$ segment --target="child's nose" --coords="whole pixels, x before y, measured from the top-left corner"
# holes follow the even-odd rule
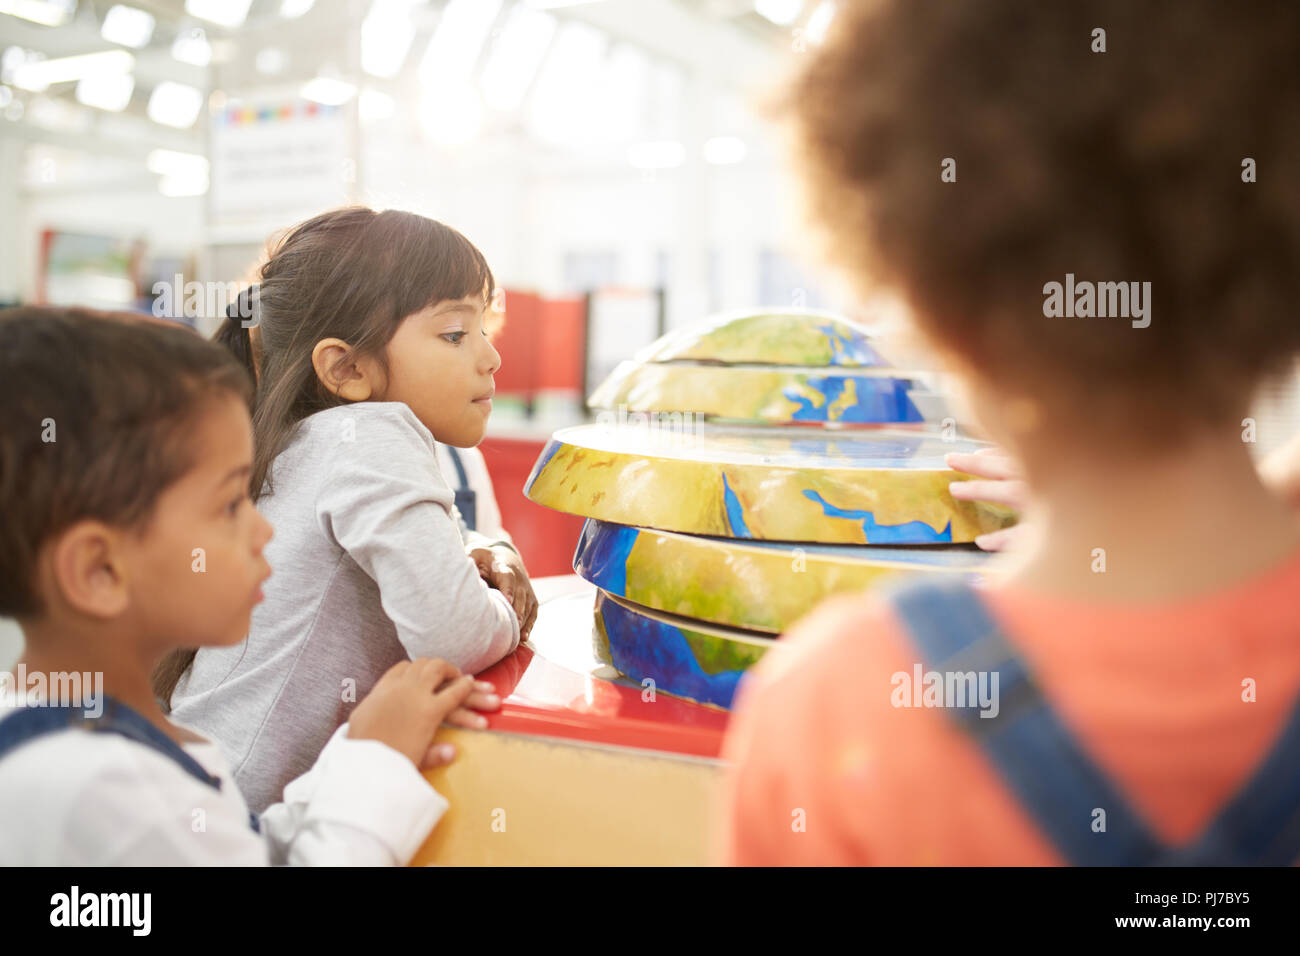
[[[272,526],[259,511],[255,511],[254,545],[256,550],[259,554],[273,536],[274,532]]]
[[[491,341],[485,338],[484,340],[487,350],[486,356],[487,366],[486,370],[488,374],[494,374],[501,366],[501,358],[499,353],[492,344]]]

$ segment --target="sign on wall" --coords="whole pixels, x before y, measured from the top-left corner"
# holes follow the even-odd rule
[[[323,105],[291,95],[269,96],[232,100],[211,115],[211,222],[215,227],[240,225],[282,227],[350,200],[356,181],[356,164],[352,147],[353,131],[349,108]]]

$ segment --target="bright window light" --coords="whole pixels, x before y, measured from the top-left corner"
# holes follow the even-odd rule
[[[682,115],[686,95],[686,83],[683,71],[676,65],[660,60],[652,68],[648,98],[650,115],[648,124],[652,134],[646,138],[663,139],[674,139],[678,137],[683,124]]]
[[[209,185],[209,161],[201,155],[157,148],[149,153],[146,161],[147,169],[163,177],[159,184],[159,191],[166,196],[194,196],[206,193]]]
[[[70,19],[76,8],[76,0],[0,0],[0,14],[9,14],[33,22],[47,26],[61,26]]]
[[[34,63],[45,59],[43,54],[17,46],[8,46],[0,56],[0,82],[8,84],[15,83],[15,78],[20,68],[29,63]],[[48,86],[47,82],[42,88]],[[37,92],[42,90],[33,90]]]
[[[590,114],[598,103],[607,38],[601,31],[580,22],[570,22],[561,27],[541,69],[528,109],[528,124],[538,138],[553,145],[582,145],[600,137],[601,132]]]
[[[178,61],[201,67],[209,66],[212,56],[212,49],[204,31],[200,27],[183,31],[177,36],[171,48],[171,54]]]
[[[76,99],[83,104],[111,112],[120,112],[129,104],[134,88],[134,78],[131,73],[87,77],[79,81],[76,88]]]
[[[202,176],[164,176],[159,183],[159,190],[162,195],[169,197],[188,197],[204,195],[208,191],[209,185],[209,179],[206,174]]]
[[[390,95],[377,90],[368,89],[362,91],[358,100],[361,120],[365,122],[370,122],[388,119],[395,115],[396,109],[396,103]]]
[[[703,145],[703,156],[706,162],[715,165],[728,165],[740,163],[744,160],[747,150],[745,143],[741,139],[731,136],[721,136],[708,139]]]
[[[803,0],[755,0],[754,7],[757,13],[779,26],[789,26],[796,21],[803,7]]]
[[[107,41],[138,49],[148,44],[155,28],[155,20],[152,14],[140,9],[123,5],[115,5],[108,10],[101,27],[101,36]]]
[[[635,144],[628,151],[628,159],[632,166],[639,169],[663,169],[681,166],[685,160],[685,147],[678,141],[652,141]]]
[[[148,103],[147,113],[150,119],[160,124],[182,129],[192,127],[203,105],[203,93],[195,87],[170,81],[162,81],[155,87]]]
[[[147,168],[152,172],[163,175],[185,176],[208,175],[209,161],[203,155],[164,149],[155,149],[150,152],[146,160]]]
[[[644,52],[629,44],[620,44],[610,54],[606,62],[598,85],[600,90],[597,109],[598,125],[604,140],[612,144],[625,144],[649,136],[646,125],[651,64]]]
[[[445,146],[459,146],[470,142],[478,133],[482,124],[482,109],[477,92],[469,82],[461,82],[438,88],[427,88],[423,91],[419,115],[420,126],[424,134],[431,142]]]
[[[288,62],[287,54],[283,50],[273,47],[261,49],[255,56],[255,67],[258,72],[264,75],[273,76],[284,72]]]
[[[406,57],[412,41],[413,33],[410,14],[413,5],[411,0],[375,0],[361,27],[361,65],[363,70],[371,75],[383,78],[390,78],[398,74]]]
[[[246,19],[252,0],[186,0],[185,11],[191,15],[228,28],[239,27]]]
[[[300,17],[312,9],[315,0],[282,0],[280,7],[280,14],[283,18],[290,19],[294,19]]]
[[[501,6],[501,0],[451,0],[444,9],[419,69],[420,83],[426,90],[445,89],[468,82],[480,52]]]
[[[128,74],[134,66],[134,56],[123,49],[54,59],[38,60],[29,59],[14,69],[12,81],[14,85],[26,90],[38,92],[53,84],[95,77]]]
[[[836,3],[832,0],[823,0],[810,16],[805,28],[805,34],[809,41],[815,44],[820,44],[824,41],[827,30],[836,13]]]
[[[349,101],[357,92],[357,87],[353,84],[337,78],[322,76],[317,76],[303,85],[301,89],[301,95],[306,99],[329,106],[339,106]]]
[[[515,110],[520,106],[548,48],[557,26],[557,19],[547,14],[518,4],[512,10],[506,23],[491,50],[483,70],[482,85],[485,100],[492,108],[508,111]]]

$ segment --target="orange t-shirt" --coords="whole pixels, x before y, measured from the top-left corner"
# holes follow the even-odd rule
[[[865,594],[830,598],[796,625],[742,682],[724,751],[729,768],[716,833],[715,859],[731,865],[1050,865],[1064,862],[979,747],[941,708],[891,706],[891,675],[925,662],[889,606]],[[1232,588],[1175,604],[1103,605],[1046,598],[1003,588],[982,592],[987,607],[1078,744],[1162,840],[1174,845],[1194,839],[1247,780],[1277,739],[1300,694],[1300,559],[1299,554],[1271,571]]]

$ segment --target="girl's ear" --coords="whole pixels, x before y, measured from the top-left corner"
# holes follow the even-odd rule
[[[84,615],[105,620],[117,617],[129,607],[129,594],[126,572],[116,532],[99,521],[83,520],[65,531],[54,541],[49,568],[54,589],[68,605]]]
[[[325,338],[316,343],[312,353],[312,363],[317,376],[326,389],[344,399],[355,402],[369,400],[376,389],[377,383],[372,380],[374,370],[371,364],[358,362],[354,356],[352,348],[339,338]]]

